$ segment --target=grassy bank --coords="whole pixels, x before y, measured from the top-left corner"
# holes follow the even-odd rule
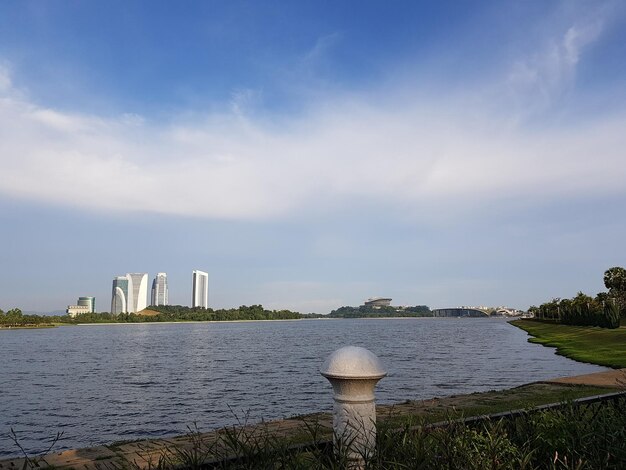
[[[400,426],[417,422],[432,423],[471,416],[483,415],[522,409],[527,409],[547,404],[615,392],[615,388],[581,385],[566,385],[551,383],[532,383],[509,389],[496,391],[482,392],[424,400],[410,400],[392,405],[377,405],[377,412],[379,420],[393,426]],[[328,421],[329,427],[332,422]]]
[[[579,361],[601,365],[614,368],[626,368],[626,328],[609,329],[594,327],[583,327],[541,322],[530,320],[517,320],[510,323],[524,330],[534,337],[528,341],[557,348],[557,354]]]
[[[30,329],[54,328],[58,326],[57,324],[38,324],[36,325],[16,325],[18,326],[10,325],[0,325],[0,330],[7,330]]]

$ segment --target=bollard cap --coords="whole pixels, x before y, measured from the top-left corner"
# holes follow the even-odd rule
[[[326,360],[321,367],[320,372],[325,378],[352,379],[379,379],[387,375],[380,359],[370,351],[361,347],[351,346],[347,346],[334,351]]]

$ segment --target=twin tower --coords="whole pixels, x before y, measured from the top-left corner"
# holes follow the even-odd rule
[[[113,279],[112,294],[111,313],[115,314],[126,313],[134,313],[145,309],[147,305],[148,273],[129,273],[124,276],[118,276]],[[167,277],[166,273],[158,273],[153,282],[152,291],[151,305],[168,305],[168,296]]]
[[[111,309],[111,313],[115,314],[126,313],[135,313],[144,310],[147,306],[148,273],[128,273],[124,276],[118,276],[113,279]],[[193,270],[192,297],[192,307],[197,307],[208,308],[208,273],[201,271]],[[158,273],[154,279],[152,284],[151,299],[150,305],[168,305],[168,285],[166,273]]]

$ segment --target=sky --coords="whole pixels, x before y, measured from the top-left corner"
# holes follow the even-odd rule
[[[168,273],[171,304],[190,305],[192,269],[209,272],[209,306],[224,308],[261,303],[268,308],[323,313],[376,296],[392,297],[394,305],[530,307],[555,298],[603,292],[602,274],[608,267],[626,265],[626,4],[620,1],[260,1],[106,1],[0,1],[0,308],[38,312],[62,311],[80,296],[95,295],[97,311],[109,311],[112,278],[129,272]]]

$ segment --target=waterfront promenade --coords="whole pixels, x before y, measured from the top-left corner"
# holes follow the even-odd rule
[[[559,401],[607,393],[626,388],[626,368],[538,382],[511,389],[414,401],[408,400],[399,404],[377,406],[377,414],[380,422],[391,424],[405,422],[410,418],[414,421],[422,419],[426,422],[434,422],[456,416],[474,416],[526,408]],[[52,453],[31,459],[29,463],[23,458],[0,460],[0,470],[16,470],[25,468],[47,468],[83,470],[94,470],[106,468],[134,468],[145,469],[154,467],[162,456],[167,455],[175,457],[177,452],[192,450],[200,440],[204,446],[211,446],[225,434],[223,430],[166,438],[131,441]],[[294,444],[311,440],[307,426],[315,425],[320,434],[316,437],[328,439],[332,434],[332,418],[329,412],[309,415],[235,428],[228,428],[231,433],[248,438],[265,435],[282,438]]]

